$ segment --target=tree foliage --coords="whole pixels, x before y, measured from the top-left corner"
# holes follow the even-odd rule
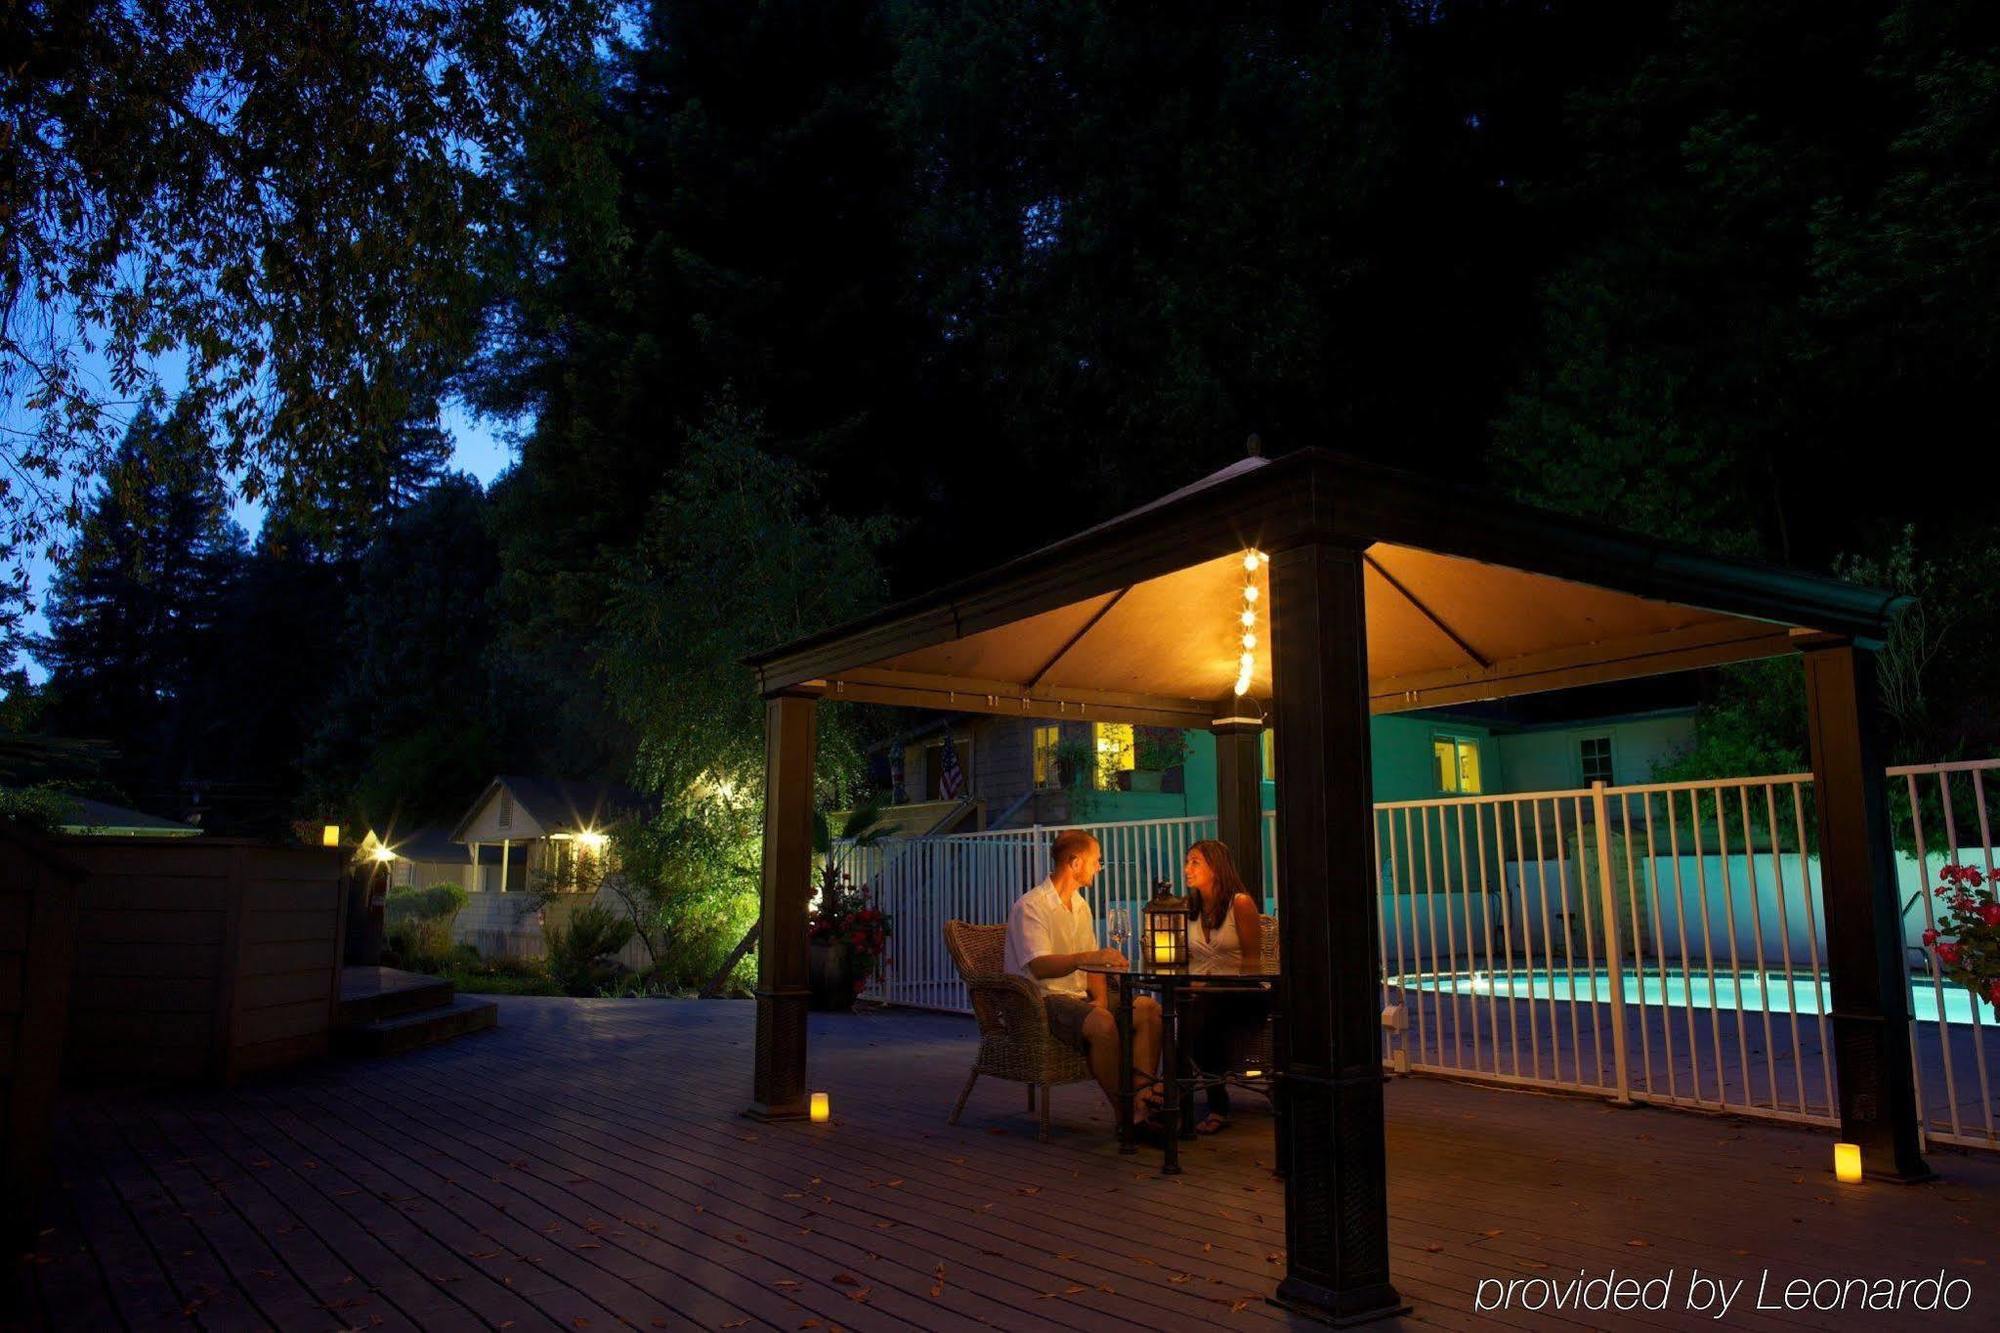
[[[334,483],[386,473],[359,445],[411,416],[414,386],[443,383],[474,345],[482,299],[474,256],[495,215],[500,181],[485,167],[517,141],[528,100],[587,66],[609,6],[582,0],[384,0],[380,3],[84,0],[26,0],[6,8],[7,79],[1,82],[0,409],[12,427],[0,449],[5,550],[59,535],[58,522],[81,520],[89,481],[107,467],[134,408],[152,409],[187,448],[206,449],[214,470],[239,478],[244,496],[314,504],[358,502],[381,486],[342,493]]]

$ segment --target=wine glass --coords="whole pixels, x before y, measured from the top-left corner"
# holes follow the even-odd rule
[[[1113,948],[1122,954],[1125,953],[1131,930],[1131,916],[1129,910],[1124,908],[1111,908],[1108,914],[1108,932]]]

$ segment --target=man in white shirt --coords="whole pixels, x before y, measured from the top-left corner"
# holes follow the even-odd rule
[[[1093,913],[1081,892],[1101,869],[1101,850],[1093,835],[1072,829],[1059,835],[1052,846],[1050,876],[1016,901],[1009,913],[1003,960],[1005,970],[1025,977],[1043,993],[1051,1035],[1083,1056],[1115,1109],[1117,1102],[1119,1045],[1116,1022],[1108,1008],[1106,978],[1078,970],[1091,964],[1125,965],[1126,959],[1116,950],[1098,948]],[[1160,1096],[1152,1084],[1160,1047],[1160,1009],[1151,997],[1136,997],[1133,1008],[1133,1043],[1135,1116],[1148,1112]]]

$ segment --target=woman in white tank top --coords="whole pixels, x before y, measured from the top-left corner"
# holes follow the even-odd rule
[[[1196,842],[1188,852],[1183,868],[1190,909],[1189,942],[1191,971],[1197,974],[1236,971],[1246,959],[1261,963],[1262,945],[1259,905],[1238,874],[1225,844],[1213,839]],[[1237,1029],[1263,1023],[1269,1000],[1263,995],[1243,992],[1202,994],[1198,989],[1184,1008],[1185,1048],[1203,1075],[1224,1074],[1229,1036]],[[1227,1087],[1219,1082],[1207,1088],[1208,1113],[1196,1128],[1209,1135],[1229,1126],[1230,1102]]]

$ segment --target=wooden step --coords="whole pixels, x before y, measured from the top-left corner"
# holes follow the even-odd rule
[[[409,1012],[353,1027],[345,1027],[334,1033],[336,1050],[349,1055],[392,1055],[494,1027],[497,1023],[498,1004],[490,1000],[470,996],[453,998],[444,1006]]]
[[[420,1011],[445,1008],[453,1002],[456,990],[452,983],[434,976],[383,967],[350,967],[342,968],[340,1001],[336,1025],[341,1028],[361,1027],[384,1020]]]

